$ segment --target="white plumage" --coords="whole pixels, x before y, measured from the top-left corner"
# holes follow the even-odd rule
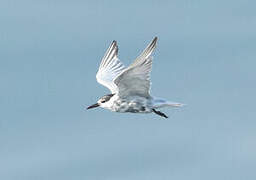
[[[153,57],[151,55],[156,46],[157,38],[156,36],[149,45],[145,49],[135,60],[131,65],[126,68],[118,58],[118,47],[116,42],[114,40],[106,52],[100,64],[99,69],[96,75],[96,78],[99,83],[110,89],[111,93],[112,94],[106,95],[99,99],[97,103],[87,108],[88,109],[99,106],[116,112],[148,113],[153,112],[159,115],[168,118],[165,114],[155,109],[167,106],[179,107],[183,105],[180,103],[175,103],[166,101],[166,100],[153,97],[150,94],[150,75],[152,64]]]

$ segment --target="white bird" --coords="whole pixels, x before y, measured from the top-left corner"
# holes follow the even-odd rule
[[[142,55],[138,56],[132,64],[126,68],[118,58],[118,49],[117,42],[113,41],[103,57],[96,76],[97,81],[101,84],[109,89],[111,93],[100,98],[97,103],[92,105],[87,108],[88,109],[94,108],[99,106],[106,109],[116,112],[148,113],[153,112],[163,117],[168,118],[165,114],[161,112],[156,110],[156,109],[168,106],[173,107],[180,107],[184,104],[167,101],[163,99],[158,98],[150,96],[150,75],[152,64],[153,57],[151,55],[156,46],[157,38],[156,36],[152,41],[141,54]]]

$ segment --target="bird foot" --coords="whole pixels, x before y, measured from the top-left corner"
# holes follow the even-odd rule
[[[154,113],[158,115],[163,117],[168,118],[168,116],[167,116],[163,113],[161,111],[157,111],[154,109],[152,109]]]

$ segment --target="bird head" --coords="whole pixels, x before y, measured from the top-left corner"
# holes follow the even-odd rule
[[[104,107],[104,104],[110,100],[111,98],[112,97],[116,94],[107,94],[109,95],[105,95],[98,100],[97,103],[94,104],[86,108],[88,109],[95,108],[103,105]]]

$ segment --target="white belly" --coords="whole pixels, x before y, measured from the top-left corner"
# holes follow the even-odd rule
[[[133,96],[135,97],[130,97],[126,99],[120,99],[119,97],[115,98],[111,98],[110,102],[107,105],[107,107],[103,107],[112,111],[119,112],[123,112],[140,113],[148,113],[152,112],[152,106],[151,99],[147,99],[143,97]]]

